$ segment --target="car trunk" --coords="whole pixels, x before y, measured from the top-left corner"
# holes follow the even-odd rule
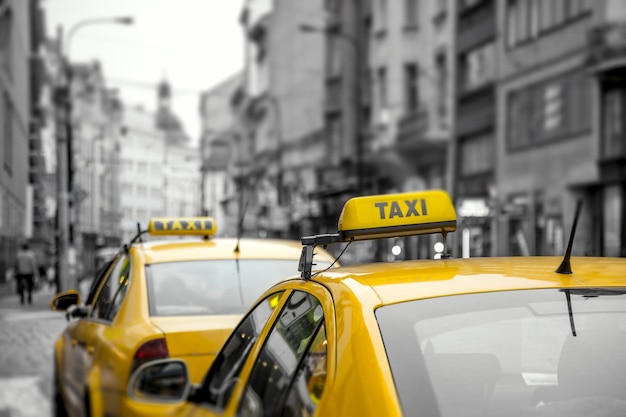
[[[199,316],[155,317],[151,318],[152,323],[164,333],[170,357],[182,359],[187,362],[192,383],[199,383],[202,379],[224,343],[241,319],[241,315],[213,315],[211,316]]]

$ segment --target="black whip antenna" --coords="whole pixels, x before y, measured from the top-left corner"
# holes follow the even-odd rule
[[[564,258],[560,265],[555,272],[561,274],[572,274],[572,271],[570,261],[574,238],[578,220],[583,203],[582,199],[577,201],[576,209],[571,231],[567,248],[565,253]]]

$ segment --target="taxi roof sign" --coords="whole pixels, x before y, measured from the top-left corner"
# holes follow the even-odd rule
[[[343,240],[358,240],[426,234],[455,232],[456,228],[456,213],[449,195],[444,190],[429,190],[427,191],[356,197],[347,201],[344,206],[338,222],[338,230]]]
[[[176,236],[185,235],[212,236],[216,234],[217,228],[214,218],[210,217],[161,217],[157,218],[151,218],[148,225],[148,234],[155,236]]]
[[[303,248],[298,268],[303,279],[310,279],[312,275],[314,248],[319,245],[360,240],[440,233],[444,236],[444,243],[447,233],[456,231],[456,213],[449,195],[443,190],[430,190],[426,191],[358,197],[352,198],[345,203],[339,219],[337,233],[301,237]]]

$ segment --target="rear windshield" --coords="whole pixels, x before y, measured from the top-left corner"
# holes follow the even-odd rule
[[[150,315],[157,316],[199,315],[216,314],[243,314],[254,301],[270,286],[284,279],[297,274],[298,260],[205,260],[201,261],[175,262],[147,265],[146,269]],[[328,267],[329,263],[317,262],[316,268],[322,269]]]
[[[396,387],[405,415],[450,416],[626,416],[626,289],[529,290],[464,295],[423,300],[382,307],[376,313]]]

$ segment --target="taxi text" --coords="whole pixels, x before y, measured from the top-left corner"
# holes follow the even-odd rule
[[[395,217],[407,217],[424,215],[428,215],[426,201],[425,199],[415,199],[413,200],[404,200],[404,204],[401,205],[399,201],[383,202],[373,203],[379,210],[380,219],[391,219]],[[419,207],[417,206],[419,201]]]

